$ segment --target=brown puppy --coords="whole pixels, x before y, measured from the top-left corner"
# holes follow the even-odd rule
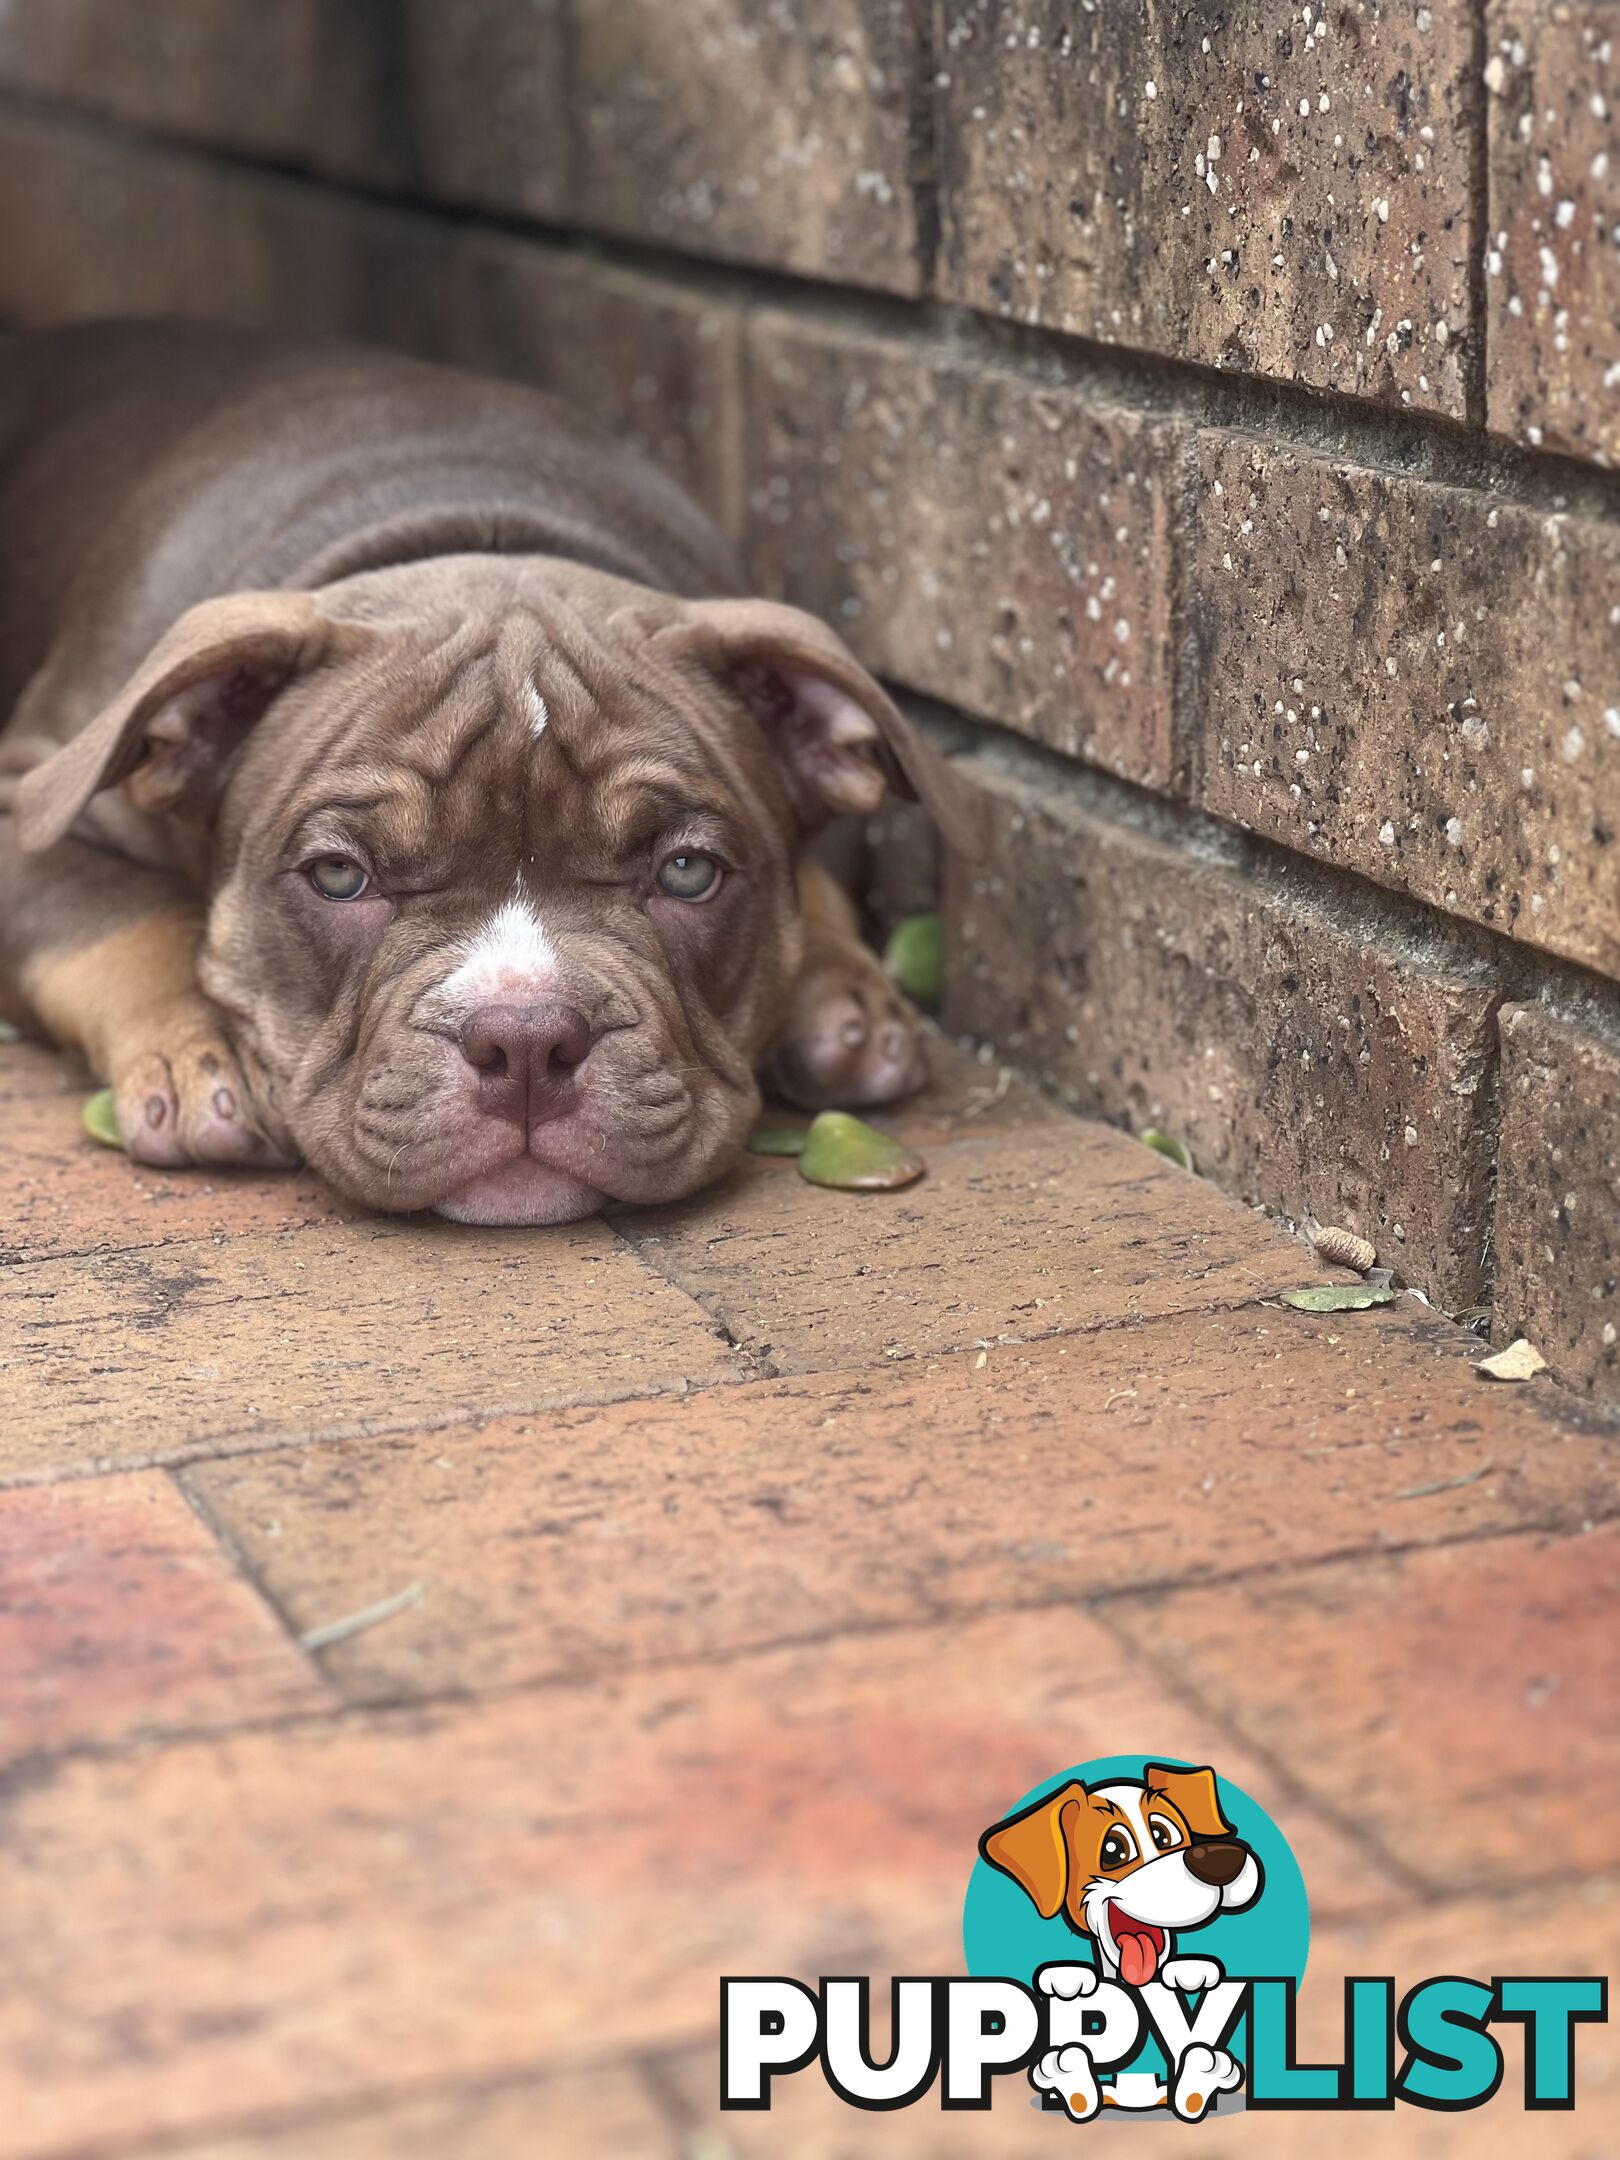
[[[892,1100],[923,1077],[916,1029],[802,848],[828,818],[873,807],[889,784],[921,796],[957,844],[972,844],[967,795],[833,634],[798,610],[740,598],[725,543],[670,482],[539,394],[352,348],[300,346],[222,330],[156,325],[87,328],[0,343],[0,764],[0,1008],[84,1053],[113,1088],[130,1152],[153,1163],[305,1159],[364,1202],[491,1222],[570,1220],[614,1198],[653,1202],[693,1191],[726,1164],[755,1116],[761,1062],[804,1104]]]

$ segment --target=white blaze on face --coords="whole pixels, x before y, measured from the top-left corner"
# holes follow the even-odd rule
[[[443,1000],[461,1011],[471,1011],[483,1005],[518,1000],[555,987],[558,958],[556,947],[531,904],[525,898],[512,898],[496,909],[465,945],[461,959],[440,988]]]

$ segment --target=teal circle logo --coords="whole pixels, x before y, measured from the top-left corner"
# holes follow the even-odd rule
[[[1031,1788],[985,1831],[967,1888],[963,1919],[966,1968],[974,1976],[1006,1977],[1034,1987],[1039,1968],[1052,1964],[1090,1965],[1105,1979],[1134,1988],[1191,1959],[1216,1961],[1227,1978],[1303,1978],[1309,1943],[1309,1906],[1303,1877],[1282,1831],[1243,1789],[1208,1767],[1151,1755],[1113,1755],[1077,1764]],[[1150,2037],[1122,2069],[1164,2076],[1163,2055]],[[1226,2044],[1240,2063],[1247,2061],[1246,2020]]]

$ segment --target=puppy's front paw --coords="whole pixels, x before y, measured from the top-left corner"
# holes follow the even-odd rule
[[[1158,1977],[1163,1984],[1181,1993],[1201,1993],[1218,1984],[1224,1976],[1222,1967],[1215,1959],[1205,1956],[1186,1955],[1172,1958],[1161,1967]]]
[[[1078,2122],[1089,2120],[1099,2112],[1101,2101],[1094,2066],[1087,2050],[1078,2044],[1048,2050],[1029,2071],[1030,2083],[1039,2091],[1052,2093],[1058,2096],[1071,2120]]]
[[[1243,2073],[1240,2065],[1226,2050],[1195,2043],[1186,2049],[1177,2063],[1171,2097],[1172,2109],[1181,2120],[1192,2122],[1200,2120],[1221,2092],[1236,2089],[1242,2082]]]
[[[1088,1964],[1070,1963],[1054,1963],[1040,1967],[1035,1976],[1036,1985],[1042,1993],[1065,2000],[1087,1997],[1096,1991],[1100,1977],[1096,1968]]]
[[[864,947],[852,942],[812,952],[795,986],[790,1012],[765,1062],[762,1075],[770,1089],[804,1109],[857,1109],[895,1102],[919,1090],[927,1081],[929,1069],[925,1024],[887,976],[877,958]]]
[[[288,1166],[296,1159],[267,1133],[239,1062],[213,1018],[201,1009],[159,1036],[163,1047],[129,1048],[111,1077],[120,1134],[129,1156],[150,1166]]]

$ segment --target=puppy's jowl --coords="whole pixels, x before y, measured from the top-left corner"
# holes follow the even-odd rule
[[[672,484],[538,393],[354,349],[302,347],[224,331],[131,325],[47,334],[0,343],[0,862],[0,1008],[84,1054],[114,1090],[125,1145],[152,1164],[306,1160],[362,1202],[489,1222],[547,1222],[692,1192],[726,1165],[755,1117],[761,1068],[808,1107],[893,1100],[924,1077],[917,1026],[858,939],[847,901],[803,855],[818,827],[897,788],[921,798],[957,844],[972,844],[970,799],[834,634],[799,610],[743,598],[721,537]]]

